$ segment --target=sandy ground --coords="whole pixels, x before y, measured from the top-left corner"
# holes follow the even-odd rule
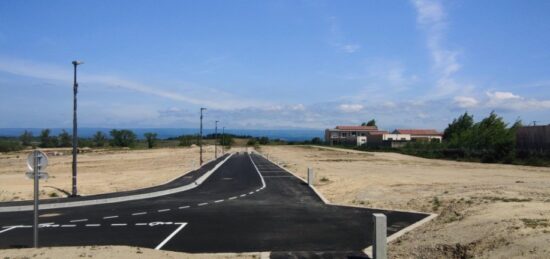
[[[240,258],[244,259],[253,258],[261,258],[260,253],[225,254],[195,254],[161,251],[145,248],[122,246],[90,246],[86,247],[59,247],[51,248],[29,249],[14,249],[2,250],[1,257],[4,259],[8,259],[39,258],[65,259],[80,258],[112,258],[123,259],[146,258],[168,258],[166,259],[179,258],[185,259],[206,258],[220,259],[229,258]]]
[[[328,199],[334,203],[380,208],[431,212],[440,214],[436,219],[406,234],[389,245],[389,258],[550,258],[550,168],[458,162],[426,159],[392,153],[369,153],[356,151],[297,146],[262,146],[259,151],[279,162],[302,178],[306,177],[307,167],[311,167],[316,173],[316,188]]]
[[[110,150],[106,149],[94,150],[78,155],[78,194],[86,195],[129,190],[153,186],[164,183],[199,166],[199,147],[189,147],[187,148],[163,148],[147,150]],[[13,153],[0,154],[0,201],[28,200],[33,198],[33,181],[25,177],[27,156],[30,151]],[[49,164],[46,170],[50,175],[49,179],[40,181],[41,193],[41,198],[62,197],[66,196],[60,189],[71,193],[72,179],[72,157],[70,149],[45,149],[49,159]],[[204,162],[214,158],[214,146],[205,146],[203,156]]]

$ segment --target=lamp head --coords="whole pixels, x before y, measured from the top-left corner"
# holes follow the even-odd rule
[[[76,66],[76,65],[80,65],[85,63],[83,61],[79,61],[75,60],[76,61],[72,61],[72,64]]]

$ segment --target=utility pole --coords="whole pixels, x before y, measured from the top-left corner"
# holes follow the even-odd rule
[[[203,121],[203,111],[207,109],[206,108],[202,108],[201,106],[200,111],[200,134],[199,138],[200,156],[200,165],[201,167],[203,163],[202,148],[203,128],[202,119]]]
[[[73,96],[73,123],[72,146],[72,192],[71,197],[78,197],[77,190],[77,148],[78,144],[77,127],[77,94],[78,90],[77,75],[77,66],[84,63],[83,62],[74,60],[72,63],[74,67],[74,73]]]
[[[536,126],[537,121],[533,121],[533,126]]]
[[[216,120],[215,123],[215,159],[217,159],[217,143],[218,139],[217,132],[218,122],[220,121]]]

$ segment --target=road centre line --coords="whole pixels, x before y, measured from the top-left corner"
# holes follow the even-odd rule
[[[133,213],[131,214],[132,216],[143,215],[147,214],[147,212],[136,212],[138,213]]]
[[[247,193],[250,195],[254,193],[252,190],[251,192]]]
[[[98,224],[87,224],[84,226],[89,227],[98,227],[102,225]]]
[[[118,216],[116,215],[114,216],[109,216],[103,217],[103,219],[107,219],[118,218]]]
[[[145,226],[149,224],[145,223],[137,223],[134,225],[139,226]]]
[[[198,206],[201,206],[208,205],[208,203],[199,203]]]
[[[172,210],[170,209],[160,209],[162,210],[157,210],[157,212],[161,213],[162,212],[166,212]]]
[[[228,200],[233,200],[238,198],[235,196],[228,198]]]
[[[247,195],[248,194],[242,194],[238,196],[243,197]]]
[[[187,225],[187,223],[174,223],[176,224],[180,224],[180,226],[166,238],[158,245],[155,248],[155,250],[159,250],[178,233],[181,229]]]
[[[89,220],[87,219],[79,219],[75,220],[71,220],[70,222],[72,223],[79,222],[84,222]]]
[[[68,224],[64,225],[61,225],[61,227],[76,227],[76,225],[72,224]]]
[[[186,209],[190,207],[191,206],[182,206],[177,209]]]
[[[221,200],[217,200],[213,202],[215,203],[219,203],[225,201],[222,199]]]
[[[127,224],[125,223],[115,223],[111,224],[111,226],[127,226]]]

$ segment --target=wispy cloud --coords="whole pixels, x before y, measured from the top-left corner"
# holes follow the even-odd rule
[[[340,51],[344,52],[349,54],[354,53],[360,50],[361,46],[360,44],[346,40],[338,22],[336,17],[332,16],[328,18],[330,36],[329,43]]]
[[[427,46],[430,52],[431,57],[434,64],[434,70],[438,77],[433,95],[439,97],[450,95],[460,90],[463,91],[470,89],[472,86],[460,84],[453,76],[456,72],[460,70],[461,65],[458,61],[459,51],[449,49],[444,46],[444,40],[447,27],[447,15],[441,3],[435,0],[412,0],[417,12],[417,22],[427,35]]]
[[[231,109],[242,108],[250,106],[259,106],[266,105],[266,102],[260,102],[239,98],[228,93],[213,89],[201,89],[202,92],[208,91],[215,92],[208,98],[201,98],[197,96],[184,94],[174,91],[165,90],[159,86],[153,86],[116,76],[105,75],[85,73],[81,73],[80,80],[81,84],[91,84],[123,89],[168,99],[175,101],[196,105],[202,105],[218,109]],[[71,83],[72,77],[70,66],[68,68],[62,68],[58,66],[25,60],[17,59],[12,59],[0,57],[0,71],[22,76],[48,80],[60,81],[66,83]]]
[[[359,104],[342,104],[338,106],[338,109],[343,112],[358,112],[362,110],[363,109],[363,105]]]

